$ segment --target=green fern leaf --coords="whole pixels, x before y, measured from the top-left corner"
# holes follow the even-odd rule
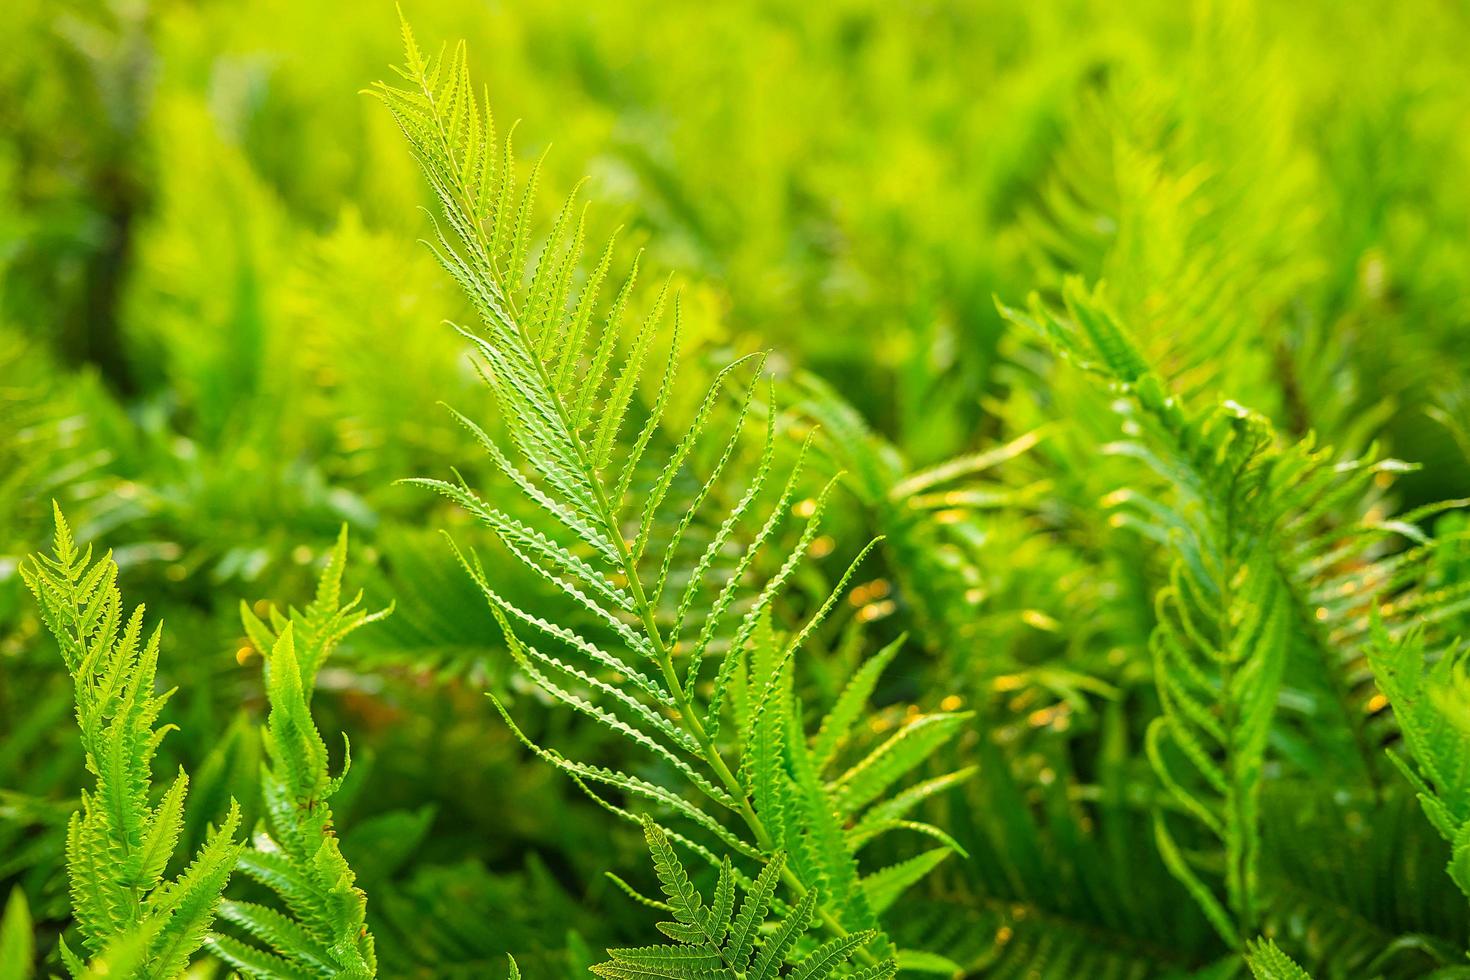
[[[242,603],[241,614],[248,635],[265,652],[266,688],[270,708],[264,738],[267,759],[260,776],[267,819],[252,848],[239,856],[240,871],[277,893],[287,911],[244,901],[226,901],[220,916],[266,948],[224,934],[212,937],[213,953],[244,975],[259,980],[281,977],[369,978],[377,974],[375,943],[366,926],[366,896],[356,886],[356,877],[339,850],[329,801],[347,771],[334,777],[329,770],[327,748],[311,716],[310,704],[317,673],[340,641],[352,632],[389,614],[392,608],[370,613],[361,607],[362,593],[343,603],[341,584],[347,556],[347,530],[344,526],[320,576],[314,599],[303,610],[271,611],[269,626]]]
[[[674,943],[659,946],[609,949],[610,960],[592,967],[594,975],[615,978],[669,978],[673,980],[731,980],[778,977],[789,954],[805,933],[818,900],[814,892],[807,892],[762,946],[755,942],[785,863],[779,851],[749,887],[738,914],[732,919],[736,883],[727,860],[722,866],[713,901],[706,904],[686,873],[667,833],[650,819],[644,818],[645,834],[662,887],[676,921],[658,926]],[[794,980],[822,980],[876,937],[873,931],[842,934],[813,949],[786,974]],[[891,974],[892,960],[876,963],[874,977]]]
[[[80,552],[60,508],[54,506],[55,535],[52,555],[33,555],[21,572],[59,646],[73,682],[76,713],[88,770],[96,777],[95,787],[83,791],[80,811],[71,816],[66,851],[73,909],[86,946],[95,956],[90,966],[63,946],[63,960],[73,974],[130,976],[145,963],[151,976],[171,977],[183,972],[205,939],[241,847],[235,838],[240,816],[233,802],[224,823],[210,835],[189,866],[173,881],[163,878],[181,832],[188,776],[181,771],[155,806],[149,806],[154,753],[171,726],[158,726],[158,717],[171,693],[155,692],[161,626],[143,642],[144,612],[140,606],[124,621],[117,567],[109,554],[94,562],[90,548]]]
[[[1273,941],[1268,939],[1259,939],[1248,944],[1246,956],[1247,963],[1255,980],[1312,980],[1310,975],[1277,947]]]

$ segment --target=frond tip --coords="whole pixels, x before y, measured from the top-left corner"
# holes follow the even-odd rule
[[[1312,980],[1311,975],[1277,947],[1273,940],[1262,938],[1247,944],[1246,961],[1255,980]]]

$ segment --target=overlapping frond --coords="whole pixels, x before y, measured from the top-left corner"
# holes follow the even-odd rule
[[[1376,614],[1369,657],[1377,685],[1391,705],[1403,739],[1404,753],[1389,750],[1391,759],[1413,787],[1426,817],[1450,846],[1451,854],[1447,872],[1461,890],[1470,898],[1470,682],[1465,675],[1467,652],[1463,646],[1433,658],[1427,655],[1423,630],[1418,628],[1394,637]]]
[[[80,551],[59,507],[54,507],[55,535],[52,555],[34,555],[21,570],[58,645],[74,686],[76,715],[93,787],[82,791],[81,810],[73,815],[68,831],[67,856],[73,910],[86,947],[119,976],[172,977],[182,972],[205,939],[241,847],[234,837],[241,816],[233,804],[221,827],[212,831],[190,865],[172,880],[165,877],[183,827],[188,778],[182,769],[154,803],[152,762],[159,745],[172,726],[157,723],[170,694],[154,690],[162,626],[144,637],[144,611],[140,605],[126,617],[110,552],[94,562],[91,547]],[[63,960],[74,976],[82,976],[89,968],[62,943]]]
[[[267,760],[260,774],[266,822],[239,859],[239,871],[277,893],[281,908],[228,898],[219,913],[249,939],[227,934],[211,935],[212,951],[243,975],[259,980],[310,978],[372,978],[378,969],[374,941],[366,926],[366,898],[339,847],[329,801],[347,774],[350,756],[336,777],[329,772],[327,748],[311,716],[310,704],[317,673],[336,645],[352,631],[386,616],[391,608],[371,613],[362,608],[362,593],[343,602],[341,583],[347,555],[347,530],[344,526],[319,578],[315,598],[302,610],[270,611],[268,624],[242,603],[241,613],[247,635],[264,656],[269,714],[264,739]]]
[[[1230,401],[1191,414],[1151,368],[1100,295],[1069,281],[1065,315],[1048,310],[1034,299],[1029,313],[1006,308],[1005,315],[1047,337],[1059,352],[1128,396],[1129,437],[1108,450],[1140,461],[1165,489],[1160,495],[1129,489],[1112,495],[1113,522],[1151,536],[1174,555],[1169,580],[1156,597],[1157,624],[1151,642],[1162,715],[1151,728],[1148,743],[1154,769],[1179,806],[1223,845],[1225,903],[1199,877],[1161,815],[1158,822],[1160,851],[1226,939],[1238,947],[1258,922],[1258,795],[1265,749],[1288,651],[1301,644],[1317,652],[1319,675],[1337,700],[1338,718],[1353,736],[1360,773],[1371,779],[1375,768],[1352,664],[1362,655],[1367,623],[1364,601],[1390,595],[1398,613],[1428,624],[1453,616],[1470,598],[1470,583],[1431,587],[1424,574],[1432,554],[1415,522],[1460,502],[1421,509],[1399,521],[1346,521],[1374,482],[1404,467],[1393,460],[1337,462],[1310,437],[1296,443],[1280,441],[1268,420]],[[1412,547],[1389,554],[1386,543],[1407,538]]]
[[[671,980],[773,980],[781,976],[798,980],[818,980],[838,976],[876,980],[895,976],[898,967],[891,958],[839,973],[876,934],[872,930],[855,932],[820,943],[806,939],[819,894],[813,891],[800,898],[779,923],[767,926],[766,918],[773,905],[785,858],[779,850],[747,889],[737,911],[735,874],[728,859],[721,864],[713,900],[708,902],[691,881],[669,837],[650,819],[644,818],[645,834],[666,901],[660,905],[673,915],[673,921],[661,922],[657,928],[674,942],[654,946],[608,949],[609,961],[593,966],[592,973],[617,980],[664,978]]]
[[[1057,352],[1126,394],[1127,422],[1142,433],[1108,447],[1108,451],[1137,459],[1166,484],[1195,498],[1216,491],[1207,459],[1190,459],[1213,448],[1203,437],[1224,433],[1229,416],[1259,430],[1261,469],[1265,482],[1253,520],[1262,530],[1268,557],[1290,597],[1294,639],[1320,659],[1322,683],[1336,705],[1338,726],[1347,729],[1361,778],[1375,779],[1378,756],[1364,706],[1372,692],[1367,688],[1365,667],[1370,629],[1369,609],[1379,601],[1389,635],[1399,636],[1415,625],[1424,629],[1431,654],[1442,653],[1470,604],[1470,580],[1439,573],[1434,564],[1444,551],[1468,540],[1464,526],[1444,520],[1445,533],[1432,539],[1424,526],[1444,512],[1466,507],[1466,499],[1441,500],[1390,518],[1373,496],[1411,466],[1393,458],[1341,458],[1310,433],[1298,440],[1284,439],[1263,417],[1229,400],[1193,414],[1138,352],[1126,327],[1113,315],[1100,287],[1090,292],[1075,278],[1066,284],[1066,313],[1047,310],[1035,299],[1029,312],[1004,308],[1005,315],[1049,338]],[[1114,523],[1130,526],[1166,544],[1176,529],[1145,495],[1128,489],[1104,501],[1115,509]]]
[[[1271,432],[1265,419],[1226,404],[1191,419],[1169,395],[1118,324],[1098,305],[1073,302],[1074,323],[1065,323],[1036,307],[1030,315],[1009,311],[1010,316],[1047,333],[1062,351],[1094,359],[1087,364],[1137,396],[1144,410],[1137,418],[1142,437],[1117,449],[1141,458],[1167,480],[1168,494],[1157,500],[1130,491],[1116,523],[1134,522],[1157,536],[1173,553],[1168,583],[1156,596],[1157,625],[1150,641],[1162,714],[1150,725],[1146,747],[1159,778],[1179,806],[1215,839],[1223,860],[1224,904],[1188,859],[1162,812],[1155,817],[1158,846],[1169,868],[1187,886],[1222,936],[1235,947],[1257,920],[1258,797],[1266,744],[1286,656],[1289,597],[1271,556]]]
[[[871,745],[871,733],[858,731],[871,709],[869,700],[884,669],[890,664],[904,642],[901,637],[865,662],[843,688],[814,733],[809,735],[780,638],[765,624],[755,633],[732,707],[744,733],[741,774],[749,783],[758,812],[767,816],[773,839],[803,876],[831,894],[842,922],[850,928],[872,928],[901,895],[961,848],[946,831],[915,817],[924,802],[957,786],[974,773],[973,768],[944,772],[916,781],[911,778],[970,723],[969,712],[911,713],[893,733]],[[865,870],[860,864],[865,847],[893,832],[934,845],[891,866]]]
[[[846,472],[845,481],[872,514],[880,529],[898,587],[894,601],[913,607],[925,641],[938,653],[961,658],[983,627],[979,607],[988,589],[977,544],[985,539],[984,528],[996,511],[1028,509],[1049,490],[1049,481],[1007,479],[1008,464],[1031,451],[1045,436],[1044,431],[1030,431],[991,449],[957,456],[929,467],[911,468],[898,449],[871,430],[858,412],[824,381],[809,375],[801,379],[804,399],[799,408],[821,426],[821,445]],[[1015,665],[996,662],[987,665],[996,670],[1014,669]]]

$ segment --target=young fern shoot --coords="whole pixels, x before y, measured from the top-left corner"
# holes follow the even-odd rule
[[[265,655],[266,687],[270,708],[264,739],[267,760],[260,772],[266,824],[239,857],[239,871],[277,893],[285,909],[232,899],[224,901],[219,915],[267,948],[219,933],[210,937],[215,954],[252,980],[308,978],[366,980],[377,974],[373,937],[366,928],[366,896],[356,887],[354,874],[339,850],[329,801],[348,773],[350,754],[337,777],[329,773],[326,746],[309,713],[316,676],[335,646],[348,634],[389,614],[392,608],[370,613],[361,608],[361,593],[344,604],[341,597],[341,581],[347,557],[347,530],[345,525],[319,579],[314,600],[303,610],[270,611],[267,624],[242,603],[241,614],[249,640]]]
[[[72,977],[106,975],[164,980],[181,974],[205,939],[242,846],[234,839],[241,815],[233,803],[222,825],[212,831],[190,865],[174,879],[164,879],[183,827],[188,778],[182,769],[154,804],[152,764],[157,748],[171,726],[156,724],[171,693],[154,691],[162,627],[157,625],[144,640],[144,609],[138,605],[126,619],[111,552],[94,562],[91,547],[80,552],[59,506],[54,508],[55,534],[52,556],[34,554],[20,572],[39,603],[43,620],[56,639],[75,688],[76,716],[94,788],[82,790],[80,811],[73,815],[68,829],[67,860],[73,911],[87,950],[96,957],[91,967],[62,940],[61,957]]]
[[[837,938],[877,928],[861,885],[829,785],[802,768],[804,736],[786,688],[794,655],[834,606],[869,543],[804,627],[778,646],[758,677],[745,671],[744,656],[768,612],[815,538],[828,491],[773,574],[758,588],[749,584],[753,565],[790,515],[805,447],[772,502],[763,504],[773,477],[776,408],[770,396],[763,447],[733,508],[709,514],[713,491],[738,455],[764,358],[748,355],[719,371],[684,431],[655,468],[644,464],[660,430],[676,370],[680,311],[674,302],[672,348],[642,426],[624,436],[625,422],[668,300],[664,285],[629,342],[620,339],[638,262],[603,313],[599,294],[611,266],[612,245],[605,248],[575,298],[571,286],[584,241],[574,196],[559,211],[537,260],[526,267],[536,170],[518,188],[509,144],[498,146],[493,123],[471,88],[463,45],[448,55],[426,60],[405,25],[404,84],[375,87],[413,147],[444,215],[430,248],[470,298],[481,321],[480,329],[459,328],[478,356],[477,364],[498,405],[513,454],[471,419],[457,416],[488,453],[499,473],[540,511],[537,527],[512,516],[461,481],[416,480],[460,505],[489,529],[520,565],[570,599],[581,612],[577,623],[550,622],[507,600],[477,556],[457,551],[502,625],[510,652],[547,696],[620,735],[653,758],[659,779],[592,765],[530,742],[498,699],[495,705],[525,744],[614,814],[642,823],[625,802],[639,801],[659,814],[661,834],[719,868],[731,859],[733,880],[746,885],[782,851],[811,850],[812,860],[780,862],[779,876]],[[715,409],[740,371],[751,371],[729,429],[713,446],[715,462],[679,512],[672,511],[674,481],[693,464],[697,445],[713,438]],[[921,762],[938,742],[924,737],[884,753],[880,779],[853,779],[880,792]],[[682,566],[680,545],[696,520],[709,529],[707,544],[690,564]],[[736,685],[750,704],[742,718],[767,721],[724,729]],[[881,932],[855,955],[874,964],[890,947]],[[958,723],[949,715],[933,732],[952,735]],[[853,811],[874,801],[866,791],[848,802]],[[656,526],[672,529],[651,548]]]

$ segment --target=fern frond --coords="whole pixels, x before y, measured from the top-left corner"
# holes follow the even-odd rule
[[[1402,735],[1407,757],[1390,750],[1390,757],[1412,786],[1427,819],[1452,848],[1447,873],[1470,899],[1470,683],[1466,680],[1465,665],[1470,654],[1463,646],[1432,659],[1427,655],[1422,627],[1394,637],[1375,609],[1369,659],[1377,685],[1391,705]]]
[[[89,960],[84,961],[68,947],[64,939],[60,943],[59,951],[63,965],[73,980],[102,980],[106,978],[144,976],[170,976],[174,974],[156,972],[152,969],[157,962],[152,955],[152,944],[166,924],[166,919],[152,918],[127,932],[119,934],[108,941],[104,948]]]
[[[169,694],[154,690],[162,626],[144,638],[144,612],[141,606],[124,618],[117,566],[109,553],[94,562],[91,548],[80,551],[59,506],[53,505],[55,533],[52,555],[34,555],[20,570],[59,646],[74,687],[76,714],[87,766],[96,783],[82,792],[80,811],[71,816],[66,851],[73,909],[87,949],[100,958],[90,969],[74,954],[63,956],[74,974],[110,967],[125,976],[146,963],[151,977],[171,977],[183,971],[203,942],[241,847],[234,837],[241,815],[233,803],[223,824],[211,834],[190,865],[175,880],[164,877],[181,833],[188,777],[181,769],[156,805],[151,805],[153,757],[171,726],[157,724]]]
[[[212,937],[212,952],[247,977],[266,980],[282,977],[369,978],[376,975],[377,961],[373,937],[366,928],[366,899],[340,850],[328,801],[341,784],[351,757],[337,777],[330,774],[326,746],[311,717],[310,704],[317,673],[337,644],[350,633],[389,614],[392,608],[370,613],[361,607],[362,593],[343,603],[341,583],[347,556],[347,530],[344,526],[319,578],[314,599],[302,610],[270,611],[268,625],[242,603],[241,614],[247,633],[265,654],[266,689],[270,710],[264,735],[266,761],[260,774],[266,824],[239,862],[239,871],[276,892],[285,910],[240,901],[225,901],[220,916],[265,948],[226,934]]]
[[[1230,401],[1192,415],[1157,372],[1144,366],[1127,328],[1114,316],[1099,287],[1089,292],[1074,278],[1065,285],[1066,313],[1048,310],[1034,298],[1028,312],[1002,307],[1005,316],[1051,339],[1056,350],[1126,394],[1136,408],[1128,419],[1144,433],[1108,449],[1136,459],[1191,500],[1208,499],[1214,471],[1207,457],[1236,417],[1258,430],[1260,465],[1265,480],[1253,519],[1261,526],[1268,557],[1290,600],[1293,641],[1304,643],[1320,661],[1319,678],[1337,713],[1327,731],[1346,730],[1361,778],[1371,786],[1378,783],[1379,756],[1368,728],[1367,691],[1361,667],[1367,656],[1370,607],[1380,602],[1388,631],[1396,637],[1416,623],[1424,626],[1434,650],[1451,636],[1458,616],[1470,606],[1470,581],[1435,579],[1434,564],[1436,553],[1466,539],[1464,530],[1450,530],[1436,546],[1420,525],[1446,511],[1465,508],[1465,499],[1431,503],[1393,518],[1384,517],[1382,507],[1362,507],[1373,491],[1412,467],[1391,458],[1340,458],[1311,434],[1294,441],[1282,439],[1264,418]],[[1182,527],[1145,494],[1126,491],[1114,495],[1115,524],[1133,528],[1166,543]]]
[[[613,263],[610,244],[574,299],[570,293],[584,226],[570,199],[554,219],[539,259],[526,265],[536,173],[513,193],[513,156],[494,142],[493,126],[465,80],[462,52],[425,60],[409,40],[401,85],[379,84],[374,91],[396,118],[438,200],[443,218],[429,247],[468,296],[480,318],[479,329],[460,328],[501,414],[511,450],[504,449],[477,424],[460,416],[504,476],[539,510],[552,530],[543,532],[490,504],[462,481],[416,481],[457,503],[486,527],[520,566],[564,595],[578,612],[570,622],[552,622],[507,600],[478,556],[455,547],[460,561],[496,613],[515,661],[548,697],[631,743],[677,786],[572,759],[526,738],[502,700],[495,705],[527,747],[620,817],[639,818],[601,793],[646,803],[680,825],[660,832],[720,867],[720,852],[753,869],[731,868],[731,882],[757,878],[793,830],[778,799],[788,794],[820,818],[828,872],[807,861],[783,864],[782,877],[801,899],[833,868],[849,868],[823,901],[808,900],[837,940],[877,927],[856,872],[853,848],[830,803],[840,798],[849,815],[865,808],[957,729],[957,719],[928,719],[832,787],[812,773],[803,792],[790,785],[806,757],[806,736],[789,700],[771,708],[762,752],[751,754],[746,730],[730,735],[744,764],[733,771],[720,742],[728,697],[755,633],[819,533],[820,503],[773,575],[754,588],[749,576],[791,514],[801,455],[771,505],[762,506],[772,479],[777,409],[768,401],[764,449],[732,509],[710,514],[721,475],[736,466],[765,357],[751,354],[716,373],[680,436],[661,439],[676,366],[681,311],[674,302],[674,344],[638,429],[627,426],[668,301],[668,282],[648,301],[641,323],[626,336],[621,323],[632,302],[638,259],[605,311],[597,294]],[[771,661],[789,662],[839,601],[864,550]],[[683,535],[694,526],[711,529],[699,558],[681,567]],[[675,492],[698,458],[716,458],[690,498]],[[716,434],[717,405],[738,399],[733,425]],[[653,555],[656,529],[673,527],[664,555]],[[683,580],[677,603],[663,601],[667,585]],[[713,686],[701,676],[706,660],[715,660]],[[489,178],[480,161],[505,161]],[[857,943],[853,955],[874,959]]]
[[[1356,735],[1360,760],[1371,779],[1373,766],[1338,646],[1355,627],[1359,607],[1321,605],[1323,592],[1343,585],[1327,570],[1370,558],[1359,533],[1344,553],[1339,534],[1320,526],[1339,506],[1360,497],[1368,479],[1384,468],[1355,461],[1336,465],[1309,440],[1281,445],[1267,420],[1229,401],[1191,415],[1148,364],[1098,291],[1089,294],[1073,279],[1066,286],[1067,315],[1050,312],[1034,299],[1029,313],[1002,307],[1006,316],[1048,338],[1058,351],[1127,395],[1137,409],[1129,420],[1137,435],[1110,448],[1145,465],[1167,488],[1161,497],[1134,490],[1116,492],[1114,525],[1134,528],[1169,548],[1174,556],[1168,584],[1156,595],[1156,626],[1151,641],[1155,680],[1164,714],[1149,728],[1147,751],[1160,780],[1179,805],[1220,842],[1225,892],[1223,905],[1197,872],[1161,814],[1156,820],[1159,851],[1226,940],[1237,947],[1258,925],[1259,791],[1265,752],[1288,648],[1298,635],[1307,638],[1322,658],[1321,670],[1337,693],[1342,719]],[[1351,591],[1410,590],[1414,580],[1397,575],[1398,560],[1390,558],[1356,576]],[[1323,631],[1336,615],[1342,616],[1335,634]]]
[[[831,939],[792,962],[789,970],[783,969],[794,947],[806,932],[818,897],[812,891],[803,896],[762,945],[756,945],[785,857],[778,851],[751,885],[735,916],[735,880],[728,860],[721,866],[713,902],[708,903],[692,884],[668,836],[650,819],[644,818],[645,836],[674,922],[659,923],[659,929],[674,942],[657,946],[607,950],[611,959],[592,968],[595,975],[613,978],[655,978],[717,980],[769,980],[782,976],[797,980],[822,980],[831,976],[876,936],[872,931],[853,932]],[[876,977],[889,977],[897,970],[893,960],[882,960],[858,975]]]
[[[1288,956],[1280,950],[1272,940],[1262,938],[1247,944],[1246,959],[1252,974],[1257,980],[1311,980],[1311,976]]]

